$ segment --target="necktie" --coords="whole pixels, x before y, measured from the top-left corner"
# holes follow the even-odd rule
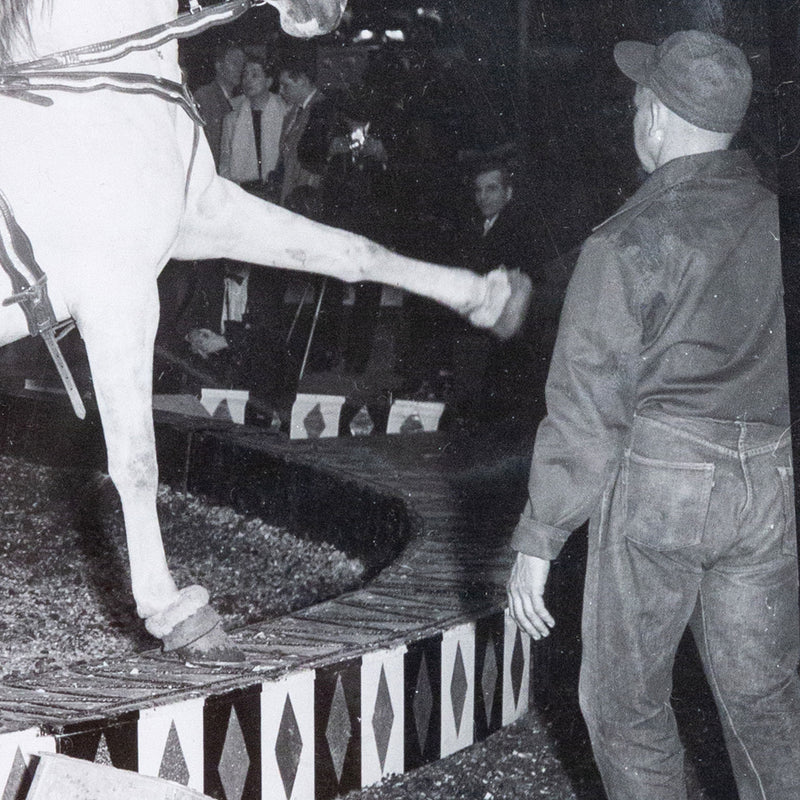
[[[259,179],[263,178],[262,171],[261,131],[261,109],[252,109],[252,118],[255,141],[256,154],[257,158]]]

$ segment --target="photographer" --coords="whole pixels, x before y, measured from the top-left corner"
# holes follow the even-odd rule
[[[307,167],[322,170],[318,197],[321,220],[330,225],[357,233],[386,244],[387,219],[391,213],[389,186],[387,172],[388,154],[382,139],[378,137],[379,121],[373,118],[379,116],[370,96],[343,93],[320,104],[314,117],[318,124],[310,124],[298,147],[298,155]],[[380,304],[381,288],[378,284],[360,283],[355,286],[355,301],[342,355],[346,372],[362,373],[368,362]],[[316,336],[316,344],[311,353],[312,364],[330,367],[338,364],[342,336],[344,283],[328,279]]]

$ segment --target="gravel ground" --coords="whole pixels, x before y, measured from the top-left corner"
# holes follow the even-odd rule
[[[107,478],[77,470],[54,469],[0,456],[0,597],[0,679],[12,673],[32,673],[79,661],[113,656],[158,647],[158,641],[149,636],[137,616],[131,593],[121,510],[116,492]],[[307,541],[255,519],[248,519],[226,508],[208,506],[195,497],[160,488],[158,505],[167,557],[179,587],[196,582],[207,587],[227,629],[270,618],[358,587],[364,568],[360,560],[350,559],[331,546]]]
[[[79,470],[56,470],[0,455],[0,597],[0,678],[49,670],[65,664],[129,653],[158,646],[137,619],[129,586],[124,532],[117,494],[106,477]],[[327,545],[315,543],[224,508],[210,507],[197,498],[162,488],[158,500],[167,557],[180,586],[195,582],[207,586],[228,628],[262,620],[324,599],[360,585],[364,565]],[[515,800],[544,797],[554,800],[603,800],[603,794],[577,704],[576,689],[577,637],[571,634],[562,638],[553,680],[523,719],[457,754],[347,796],[347,800]],[[675,704],[689,755],[687,773],[691,800],[731,800],[735,797],[715,713],[688,647],[676,674]]]

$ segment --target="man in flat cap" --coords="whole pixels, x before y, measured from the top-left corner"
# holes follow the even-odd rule
[[[620,70],[635,82],[634,147],[648,178],[635,195],[585,242],[568,291],[546,389],[548,414],[537,431],[527,503],[512,539],[518,555],[508,585],[509,611],[534,640],[546,636],[555,622],[542,601],[549,565],[573,530],[590,518],[589,557],[585,590],[580,701],[609,800],[685,800],[683,756],[670,703],[674,655],[687,625],[692,629],[719,710],[741,800],[800,799],[800,706],[797,548],[790,444],[785,331],[776,198],[762,183],[747,154],[727,149],[748,107],[753,79],[743,51],[714,34],[681,30],[656,47],[638,42],[620,42],[613,53]]]

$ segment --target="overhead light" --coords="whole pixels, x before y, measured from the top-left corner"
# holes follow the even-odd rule
[[[439,10],[433,7],[418,7],[416,11],[418,17],[432,20],[440,24],[443,24],[443,18]]]
[[[368,41],[374,39],[375,35],[373,31],[368,29],[362,29],[352,39],[353,43],[363,42]]]
[[[403,31],[399,29],[393,29],[391,30],[385,30],[384,35],[387,40],[401,42],[405,41],[405,35]]]

